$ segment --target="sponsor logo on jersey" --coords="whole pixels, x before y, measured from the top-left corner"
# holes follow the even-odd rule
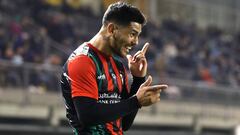
[[[102,80],[106,79],[106,78],[105,74],[101,74],[103,75],[99,75],[97,78],[98,80]]]
[[[112,104],[119,103],[121,101],[121,97],[120,94],[115,92],[116,93],[100,93],[99,96],[98,103],[107,104]]]

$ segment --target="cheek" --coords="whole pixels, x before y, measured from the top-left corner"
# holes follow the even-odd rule
[[[129,44],[130,44],[130,39],[126,36],[123,36],[119,37],[119,44],[122,44],[119,46],[125,46]]]

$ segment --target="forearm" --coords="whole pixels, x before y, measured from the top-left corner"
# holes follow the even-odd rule
[[[123,117],[122,122],[122,127],[124,131],[128,130],[131,126],[137,114],[138,110],[138,109],[134,111]],[[129,92],[128,97],[130,97],[134,95],[135,95],[139,88],[141,84],[145,81],[145,77],[133,77],[133,82],[131,86],[130,93]]]
[[[145,77],[134,77],[133,75],[133,81],[131,85],[130,92],[128,95],[128,97],[130,97],[134,95],[135,95],[142,83],[144,83],[145,79]]]
[[[98,102],[94,99],[86,97],[76,97],[73,99],[74,103],[80,122],[84,124],[84,126],[88,126],[102,124],[113,121],[121,117],[123,117],[132,112],[138,110],[140,107],[136,96],[134,96],[128,99],[124,100],[121,101],[121,102],[114,104],[104,104],[96,103]]]
[[[122,127],[123,131],[127,131],[131,126],[132,125],[135,118],[137,114],[138,110],[138,109],[134,111],[124,117],[123,116],[122,123]]]
[[[124,124],[123,124],[125,129],[128,129],[131,125],[136,115],[138,110],[141,106],[139,104],[136,96],[132,96],[136,94],[136,93],[141,84],[145,81],[145,77],[133,77],[133,82],[131,86],[130,92],[128,95],[128,99],[122,100],[121,102],[114,104],[104,104],[96,103],[98,102],[94,99],[86,97],[77,97],[73,98],[74,103],[78,116],[79,119],[85,126],[103,124],[107,122],[113,121],[121,117],[123,117]]]

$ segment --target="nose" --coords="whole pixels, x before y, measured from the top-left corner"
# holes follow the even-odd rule
[[[137,36],[133,39],[132,43],[133,45],[137,45],[138,43],[138,36]]]

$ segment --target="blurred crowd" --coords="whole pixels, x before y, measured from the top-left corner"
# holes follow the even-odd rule
[[[45,65],[62,66],[70,53],[79,45],[88,40],[97,33],[101,26],[102,13],[100,13],[101,16],[94,14],[90,7],[85,6],[81,6],[81,0],[18,0],[16,1],[0,0],[0,59],[9,61],[18,66],[24,65],[24,63],[35,63]],[[151,46],[148,51],[147,56],[149,63],[149,73],[161,77],[173,78],[200,81],[210,85],[220,84],[237,88],[240,86],[240,58],[238,54],[240,51],[240,33],[227,33],[215,27],[209,26],[209,28],[201,29],[197,27],[193,22],[191,24],[176,20],[166,19],[161,21],[160,25],[150,20],[144,28],[140,39],[139,46],[135,47],[132,53],[139,49],[145,42],[149,42]],[[55,74],[45,73],[41,72],[33,73],[28,84],[32,86],[40,86],[44,85],[48,89],[56,89],[57,76]],[[12,70],[4,73],[5,76],[1,73],[0,81],[11,82],[9,85],[19,85],[17,80],[21,80],[21,75],[15,75],[20,72],[16,70]]]
[[[148,28],[149,33],[146,35],[150,36],[150,40],[154,46],[152,50],[152,54],[155,54],[154,65],[155,63],[155,69],[159,74],[161,76],[166,77],[173,77],[181,79],[186,79],[205,82],[209,85],[219,84],[234,87],[240,87],[240,58],[238,54],[240,51],[240,33],[232,34],[228,34],[221,30],[213,26],[203,29],[198,28],[195,24],[185,24],[181,22],[177,21],[169,20],[163,20],[161,26],[155,28]]]

